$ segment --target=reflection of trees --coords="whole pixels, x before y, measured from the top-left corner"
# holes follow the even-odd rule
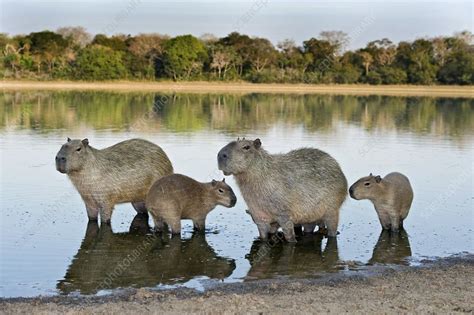
[[[73,128],[83,125],[98,129],[125,130],[129,129],[152,130],[163,128],[176,132],[189,132],[206,129],[215,129],[233,133],[249,130],[265,130],[276,124],[292,126],[298,125],[310,132],[317,132],[331,131],[338,123],[356,124],[369,131],[382,130],[407,130],[421,134],[447,135],[457,137],[473,131],[474,111],[474,99],[414,97],[365,96],[270,94],[227,95],[197,94],[116,93],[108,92],[73,92],[5,92],[0,99],[0,128],[52,129]]]
[[[102,289],[109,289],[129,287],[153,287],[160,284],[172,284],[183,283],[196,277],[205,276],[214,279],[222,279],[229,276],[235,268],[234,260],[218,256],[213,249],[207,242],[204,234],[195,234],[189,239],[182,239],[178,237],[170,238],[165,235],[161,236],[149,234],[148,216],[141,214],[137,214],[131,225],[129,233],[113,233],[110,226],[106,225],[98,227],[97,222],[89,222],[84,239],[77,253],[74,257],[63,279],[57,283],[57,288],[61,293],[68,294],[76,291],[85,294],[93,294]]]

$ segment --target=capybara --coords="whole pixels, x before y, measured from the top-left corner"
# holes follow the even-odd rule
[[[89,219],[96,221],[99,213],[101,221],[109,224],[115,204],[131,202],[137,212],[146,212],[145,203],[146,195],[150,187],[157,179],[173,173],[173,167],[165,152],[158,146],[148,141],[141,139],[130,139],[101,150],[93,148],[89,143],[88,139],[80,140],[72,140],[68,138],[66,143],[60,149],[56,156],[56,168],[60,173],[66,173],[84,201]]]
[[[155,225],[155,231],[160,232],[164,230],[164,224],[169,226],[172,234],[180,234],[181,230],[181,219],[192,219],[195,230],[204,231],[205,227],[205,220],[208,213],[218,205],[220,205],[230,208],[234,206],[237,200],[232,188],[223,181],[219,181],[213,180],[207,183],[201,183],[187,176],[179,174],[174,174],[162,178],[156,181],[149,190],[146,200],[146,208],[152,215]]]
[[[368,199],[373,203],[383,229],[391,230],[395,232],[399,230],[403,225],[403,221],[407,216],[413,200],[414,194],[408,178],[403,174],[396,172],[392,172],[384,177],[371,175],[361,178],[350,187],[349,193],[352,198],[357,200]]]
[[[304,148],[291,151],[285,154],[271,154],[264,150],[259,139],[253,140],[238,139],[229,143],[218,152],[218,165],[225,175],[234,175],[254,221],[257,225],[261,239],[267,239],[269,232],[274,231],[277,225],[281,227],[287,241],[295,242],[294,225],[316,224],[326,225],[328,232],[328,236],[336,236],[339,217],[339,210],[347,195],[347,181],[337,161],[328,154],[320,150],[312,148]]]

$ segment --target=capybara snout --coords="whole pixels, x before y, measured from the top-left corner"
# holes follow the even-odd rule
[[[349,189],[349,195],[352,197],[350,198],[356,199],[354,195],[354,188],[352,185]]]
[[[64,174],[65,172],[66,174],[66,157],[63,156],[58,154],[55,159],[56,167],[57,171]]]
[[[215,188],[216,193],[216,197],[217,203],[223,206],[231,208],[232,207],[236,205],[237,199],[235,194],[230,186],[225,183],[225,179],[222,181],[214,181],[212,182]]]

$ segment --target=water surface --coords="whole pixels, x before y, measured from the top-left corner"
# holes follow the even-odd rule
[[[458,253],[474,251],[473,236],[474,219],[473,206],[474,101],[469,99],[412,97],[295,95],[269,95],[265,94],[231,95],[83,92],[23,92],[4,92],[0,96],[1,204],[0,295],[4,297],[64,294],[102,294],[114,289],[133,287],[166,288],[185,285],[201,290],[221,282],[252,281],[265,278],[298,277],[317,277],[376,264],[393,265],[415,264],[425,257],[442,257]],[[412,209],[405,223],[405,231],[397,236],[382,232],[371,202],[348,199],[342,209],[338,237],[332,241],[320,236],[302,237],[295,246],[274,242],[259,242],[256,227],[245,212],[246,206],[232,177],[226,179],[236,192],[239,201],[233,209],[218,207],[208,216],[206,235],[193,235],[191,222],[185,222],[181,239],[151,234],[151,220],[137,214],[129,204],[119,205],[114,212],[111,226],[89,223],[80,197],[65,175],[55,172],[54,156],[67,137],[88,139],[93,147],[102,148],[132,137],[145,138],[160,145],[172,160],[175,170],[200,180],[222,179],[223,175],[217,170],[216,154],[221,147],[240,136],[251,138],[259,137],[267,151],[278,153],[305,146],[317,147],[326,151],[338,160],[350,183],[369,173],[384,175],[392,171],[404,172],[411,180],[415,193]]]

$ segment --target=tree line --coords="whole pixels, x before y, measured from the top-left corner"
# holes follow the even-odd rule
[[[103,34],[91,35],[82,27],[64,27],[54,31],[33,32],[27,35],[14,35],[0,34],[0,72],[3,78],[49,80],[56,79],[79,80],[153,80],[168,79],[177,80],[244,81],[259,83],[351,84],[355,83],[376,84],[452,84],[466,85],[474,84],[474,35],[468,31],[459,32],[452,36],[417,39],[411,42],[403,41],[396,44],[386,38],[369,42],[365,47],[355,50],[346,49],[350,39],[346,33],[339,31],[326,31],[297,45],[293,40],[285,40],[274,46],[268,39],[250,36],[234,32],[221,38],[206,34],[199,38],[189,35],[171,37],[160,34],[118,35],[108,36]]]

